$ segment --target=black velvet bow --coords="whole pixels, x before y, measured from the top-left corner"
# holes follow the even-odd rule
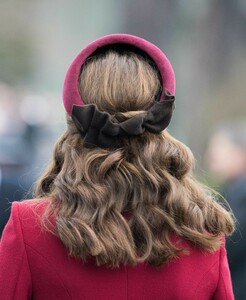
[[[99,111],[95,104],[89,104],[81,106],[74,105],[72,109],[72,118],[76,126],[84,138],[84,146],[88,148],[99,147],[103,148],[118,147],[123,146],[123,137],[128,136],[137,136],[143,134],[145,130],[154,133],[159,133],[165,129],[169,125],[175,105],[174,106],[175,96],[170,95],[168,91],[165,91],[166,98],[161,102],[155,101],[149,110],[138,114],[122,122],[118,123],[111,121],[115,117],[106,112]]]

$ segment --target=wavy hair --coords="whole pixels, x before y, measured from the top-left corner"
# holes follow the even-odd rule
[[[95,258],[97,265],[116,267],[122,264],[134,264],[145,261],[154,266],[159,266],[180,254],[185,253],[185,249],[173,241],[172,234],[179,236],[208,251],[215,251],[221,245],[221,234],[230,235],[234,229],[234,222],[231,214],[216,200],[216,196],[197,182],[193,177],[194,160],[191,151],[182,143],[173,138],[166,130],[159,134],[145,132],[142,136],[124,138],[124,146],[116,149],[87,148],[83,146],[83,139],[71,119],[67,117],[67,130],[56,143],[53,159],[44,175],[40,179],[36,188],[36,197],[49,199],[49,203],[43,218],[44,226],[59,236],[71,255],[80,258],[84,261],[91,256]],[[83,67],[79,81],[80,92],[86,103],[95,103],[100,109],[116,115],[115,122],[119,117],[128,118],[148,108],[153,102],[161,87],[158,73],[153,63],[147,57],[128,51],[121,53],[115,49],[89,58]],[[55,223],[49,222],[51,213],[54,217]]]

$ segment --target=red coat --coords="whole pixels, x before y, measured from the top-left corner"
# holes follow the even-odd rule
[[[123,266],[117,269],[111,269],[104,267],[96,267],[92,261],[85,264],[80,261],[69,256],[61,241],[56,237],[42,230],[37,222],[37,217],[31,208],[30,204],[36,204],[35,199],[21,202],[14,202],[10,219],[5,228],[0,245],[0,300],[69,300],[73,299],[118,300],[124,299],[135,300],[157,300],[161,299],[170,300],[205,300],[209,299],[220,300],[229,300],[234,299],[226,254],[224,246],[214,253],[204,252],[184,241],[185,245],[190,248],[190,255],[180,257],[159,268],[155,268],[145,264],[140,264],[134,267],[130,266]],[[38,210],[41,215],[42,207]]]

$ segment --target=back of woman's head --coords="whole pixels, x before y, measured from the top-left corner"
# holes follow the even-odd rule
[[[159,77],[158,71],[155,67],[153,62],[149,59],[133,52],[118,52],[115,50],[110,50],[105,53],[90,57],[83,66],[79,81],[79,86],[82,97],[86,103],[95,103],[100,110],[109,112],[111,115],[119,112],[138,111],[144,110],[150,107],[150,106],[158,95],[161,89],[161,83]]]
[[[36,196],[41,197],[50,197],[50,203],[44,218],[45,225],[51,212],[55,215],[55,232],[61,239],[71,254],[84,260],[93,255],[98,265],[105,264],[113,267],[128,263],[134,264],[140,261],[146,261],[157,266],[182,253],[183,249],[172,243],[170,236],[173,232],[208,250],[215,250],[220,244],[221,233],[230,234],[233,230],[233,221],[230,214],[216,202],[212,194],[200,186],[192,177],[193,156],[185,145],[171,137],[166,130],[160,133],[145,132],[138,136],[125,136],[121,147],[105,148],[98,147],[88,148],[84,146],[84,137],[75,125],[72,119],[68,117],[68,130],[56,144],[53,161],[37,185]],[[132,51],[118,52],[114,49],[89,57],[83,65],[78,83],[81,96],[86,104],[95,104],[98,109],[113,115],[112,121],[118,123],[149,109],[160,94],[162,88],[159,71],[150,59]]]

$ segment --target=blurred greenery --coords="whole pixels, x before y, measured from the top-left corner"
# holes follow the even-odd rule
[[[0,58],[0,76],[1,80],[11,85],[18,85],[27,83],[32,77],[34,71],[33,61],[32,57],[34,56],[34,52],[32,48],[30,39],[26,37],[24,38],[20,36],[12,37],[8,37],[4,36],[6,37],[1,37]]]

